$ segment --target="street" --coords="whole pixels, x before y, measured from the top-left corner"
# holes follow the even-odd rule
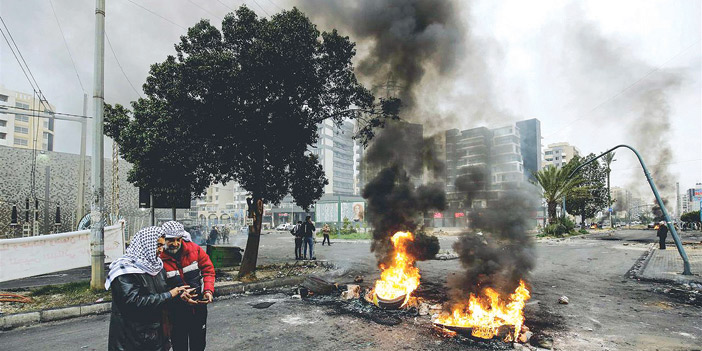
[[[647,249],[647,244],[634,241],[596,240],[575,237],[566,239],[539,239],[536,245],[537,264],[530,280],[533,295],[526,308],[526,325],[533,330],[552,337],[555,350],[686,350],[702,348],[702,309],[660,292],[656,283],[641,282],[624,277],[627,272]],[[321,350],[378,350],[382,349],[431,350],[468,350],[477,347],[454,339],[441,338],[432,332],[429,316],[402,317],[402,323],[396,326],[385,326],[339,309],[335,304],[320,303],[314,299],[300,301],[291,298],[292,289],[266,295],[245,295],[216,301],[210,308],[208,324],[208,350],[309,350],[311,346]],[[109,315],[100,315],[2,332],[3,348],[10,350],[102,350],[106,348]],[[369,286],[378,275],[368,241],[346,242],[336,241],[331,247],[316,245],[318,259],[329,259],[339,267],[330,278],[343,283],[350,282],[356,274],[365,274],[364,285]],[[440,291],[448,275],[460,272],[459,260],[435,261],[418,263],[422,277],[418,294],[427,293],[427,288]],[[292,238],[287,233],[273,233],[263,236],[261,251],[261,263],[271,262],[292,256]],[[651,231],[621,231],[627,238],[643,240]],[[448,249],[456,237],[441,237],[442,250]],[[264,301],[276,302],[267,309],[255,309],[252,305]],[[566,305],[558,304],[558,297],[566,295],[571,302]]]

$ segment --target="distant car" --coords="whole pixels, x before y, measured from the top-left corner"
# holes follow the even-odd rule
[[[648,229],[654,229],[656,227],[657,223],[653,222],[650,222],[647,226]]]
[[[293,227],[293,225],[289,223],[282,223],[276,227],[276,230],[283,231],[291,230]]]

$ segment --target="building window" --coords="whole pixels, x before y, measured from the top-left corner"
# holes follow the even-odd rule
[[[15,115],[15,120],[19,122],[29,123],[29,117],[27,116],[19,115]]]
[[[27,127],[25,127],[15,126],[14,129],[15,133],[24,134],[28,134],[29,132]]]
[[[0,94],[0,101],[3,102],[7,102],[9,97],[6,95]]]
[[[28,141],[27,139],[19,138],[15,138],[14,141],[14,145],[24,146],[28,146]]]
[[[0,127],[5,127],[7,125],[7,121],[3,120],[0,120]]]
[[[0,140],[4,140],[6,139],[6,135],[8,134],[0,132]]]

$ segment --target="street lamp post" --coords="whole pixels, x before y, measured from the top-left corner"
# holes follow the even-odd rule
[[[648,182],[655,196],[657,202],[660,207],[666,221],[666,224],[673,238],[678,251],[683,260],[684,267],[683,268],[683,275],[691,275],[690,265],[688,257],[682,245],[681,241],[666,209],[662,200],[661,199],[656,186],[640,154],[633,147],[623,144],[614,147],[594,158],[586,162],[574,169],[569,176],[570,178],[581,169],[585,166],[589,164],[620,147],[628,148],[635,153],[642,167]]]

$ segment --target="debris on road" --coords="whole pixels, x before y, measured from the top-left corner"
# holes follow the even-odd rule
[[[268,308],[274,304],[276,303],[274,302],[263,302],[259,303],[252,305],[253,308],[260,309],[264,309]]]
[[[349,284],[346,291],[342,292],[341,297],[342,300],[347,300],[356,299],[360,298],[360,295],[361,289],[359,285],[351,284]]]
[[[360,283],[364,281],[364,277],[361,275],[357,275],[356,277],[355,275],[354,282],[356,283]]]
[[[442,251],[437,254],[435,258],[435,259],[440,260],[449,260],[458,259],[459,257],[457,253],[453,251],[451,251],[445,250],[447,251]]]
[[[558,299],[558,301],[561,305],[562,304],[569,304],[569,300],[567,296],[564,295],[562,296]]]
[[[322,295],[329,294],[333,291],[336,290],[336,286],[332,283],[328,282],[321,278],[313,276],[306,277],[301,286],[306,288],[310,291],[316,294],[320,294]]]

